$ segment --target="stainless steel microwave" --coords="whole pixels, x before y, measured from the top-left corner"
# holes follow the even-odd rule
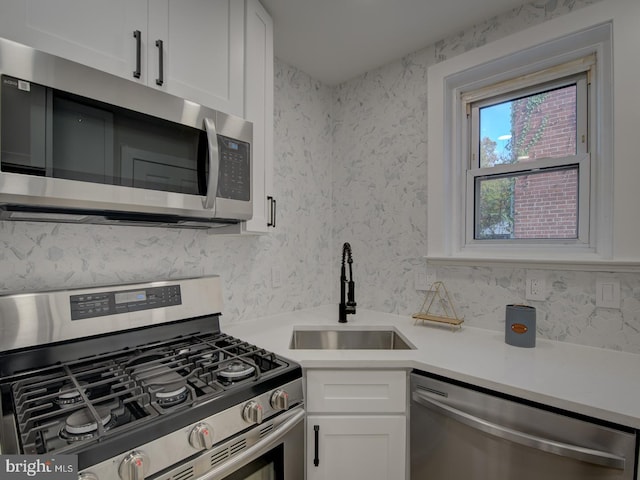
[[[0,219],[94,223],[122,223],[190,227],[212,227],[231,224],[250,219],[252,215],[252,123],[146,86],[81,65],[4,39],[0,40]]]

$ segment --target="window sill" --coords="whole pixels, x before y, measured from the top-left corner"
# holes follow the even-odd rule
[[[526,258],[483,256],[426,256],[427,264],[437,266],[471,266],[500,267],[521,268],[545,270],[582,271],[597,272],[640,273],[640,261],[617,261],[597,259],[595,256],[589,259],[583,257],[579,258],[551,258],[547,257],[533,258]]]

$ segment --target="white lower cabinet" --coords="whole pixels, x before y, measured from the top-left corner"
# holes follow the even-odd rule
[[[403,370],[343,370],[309,369],[306,373],[307,391],[306,452],[307,480],[405,480],[407,472],[407,372]]]
[[[405,478],[406,428],[406,417],[397,415],[337,416],[310,415],[307,418],[307,480],[335,480],[339,479],[360,480],[388,480]]]

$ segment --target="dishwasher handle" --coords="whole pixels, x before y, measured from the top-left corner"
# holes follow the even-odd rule
[[[434,399],[419,391],[413,391],[412,400],[422,406],[438,412],[458,422],[496,437],[549,453],[597,465],[620,470],[625,470],[625,458],[611,453],[582,447],[552,440],[523,432],[493,423],[452,407]]]

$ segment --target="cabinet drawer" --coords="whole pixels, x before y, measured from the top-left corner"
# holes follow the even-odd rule
[[[366,370],[307,370],[307,410],[311,412],[347,412],[370,413],[380,412],[391,413],[404,413],[406,409],[406,381],[407,375],[405,371],[393,370],[376,371]]]

